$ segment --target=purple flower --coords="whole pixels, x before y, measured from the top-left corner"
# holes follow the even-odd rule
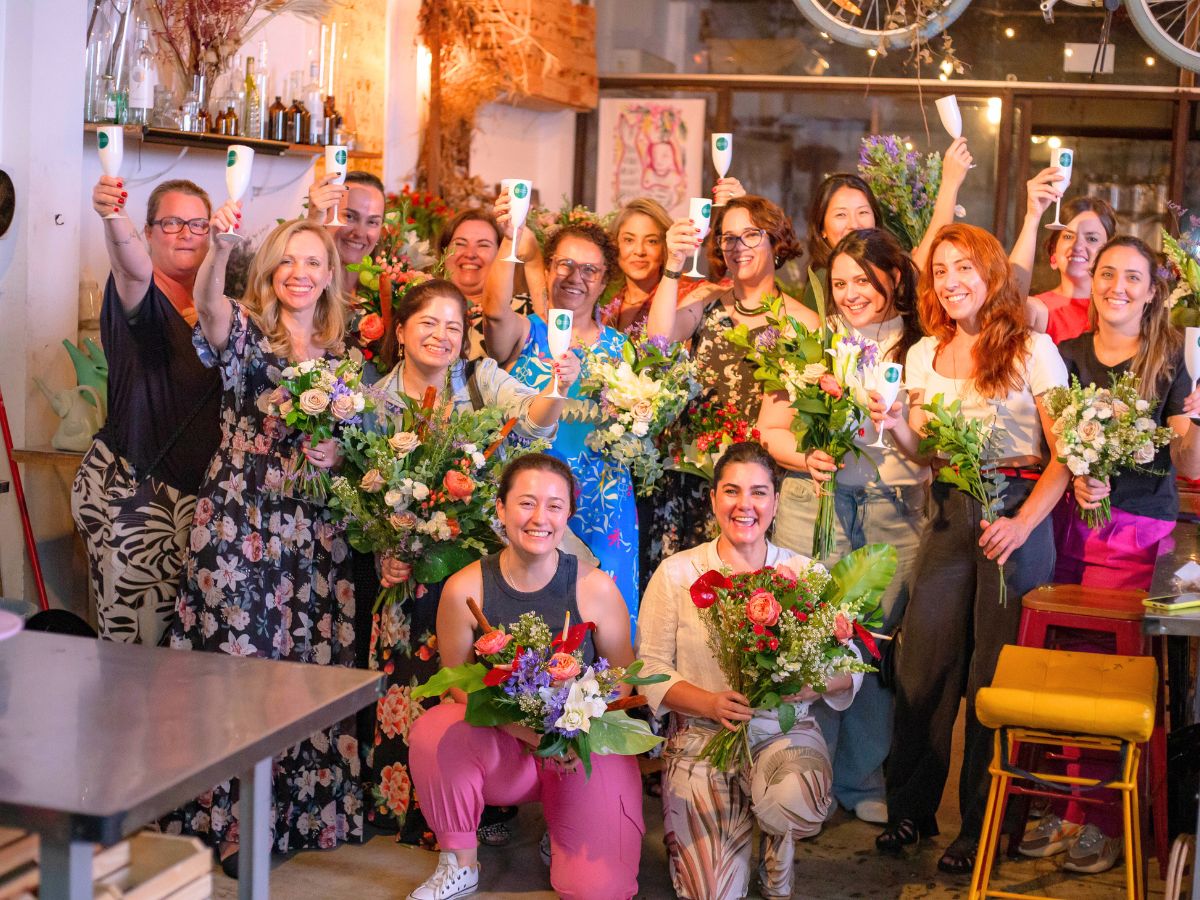
[[[878,345],[869,339],[853,334],[847,334],[841,339],[844,346],[857,348],[859,352],[857,367],[860,372],[865,368],[874,367],[878,351]]]
[[[670,347],[670,342],[665,335],[655,335],[647,338],[647,343],[659,350],[662,354],[666,355]]]
[[[606,671],[611,667],[607,659],[602,657],[597,657],[593,663],[592,666],[594,673],[598,674]]]
[[[769,352],[775,348],[780,334],[779,329],[773,326],[768,326],[761,331],[755,338],[755,349],[760,352]]]

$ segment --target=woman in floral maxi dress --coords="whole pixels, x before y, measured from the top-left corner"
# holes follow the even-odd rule
[[[264,410],[284,368],[301,360],[342,354],[346,305],[333,279],[338,254],[321,226],[295,220],[276,227],[252,262],[246,296],[240,305],[222,296],[229,245],[218,240],[198,276],[195,293],[199,324],[194,340],[202,361],[220,369],[223,388],[220,445],[201,488],[191,534],[187,581],[180,595],[170,640],[173,647],[326,665],[353,666],[355,599],[347,545],[323,503],[283,492],[284,472],[302,453],[316,466],[330,468],[338,459],[334,440],[313,445]],[[275,851],[331,847],[347,839],[361,839],[363,804],[358,745],[352,719],[314,734],[275,759],[273,791]],[[237,845],[237,782],[225,782],[169,818],[167,824],[220,844],[226,862]],[[226,230],[214,217],[213,233]]]

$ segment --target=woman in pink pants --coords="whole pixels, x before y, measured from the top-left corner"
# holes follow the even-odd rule
[[[550,834],[552,888],[566,900],[628,900],[636,891],[642,836],[641,782],[635,757],[594,754],[590,779],[574,759],[542,759],[531,754],[540,738],[523,726],[477,727],[465,723],[465,695],[458,695],[417,719],[410,734],[411,770],[417,795],[442,850],[435,873],[409,894],[410,900],[446,900],[474,893],[480,883],[476,833],[484,804],[503,806],[541,801]],[[582,647],[585,661],[604,656],[612,665],[625,666],[633,661],[627,607],[611,578],[558,549],[575,506],[575,482],[569,468],[557,458],[535,453],[514,460],[502,473],[496,509],[510,546],[460,571],[446,582],[438,610],[437,637],[443,665],[453,667],[473,659],[474,620],[465,603],[469,597],[481,598],[484,614],[493,624],[512,624],[523,612],[535,612],[554,627],[569,610],[573,621],[591,621],[598,626]]]

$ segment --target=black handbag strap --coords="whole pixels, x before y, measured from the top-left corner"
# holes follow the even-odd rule
[[[139,483],[143,482],[149,478],[163,461],[166,456],[184,433],[189,428],[208,402],[220,393],[221,381],[218,377],[212,383],[208,389],[171,436],[159,450],[150,464],[146,466],[138,478]]]
[[[470,397],[473,410],[478,411],[482,410],[485,406],[477,379],[478,367],[478,360],[471,360],[466,363],[465,370],[466,384]]]

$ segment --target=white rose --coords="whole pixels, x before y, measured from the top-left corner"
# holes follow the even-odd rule
[[[821,363],[813,363],[806,365],[800,377],[805,384],[814,385],[819,381],[820,377],[828,371],[825,365]]]
[[[1078,476],[1086,475],[1089,470],[1088,464],[1080,457],[1072,455],[1067,457],[1067,465],[1073,475]]]
[[[325,411],[329,404],[329,395],[323,391],[316,389],[310,389],[303,392],[299,398],[299,405],[302,411],[309,415],[315,415]]]
[[[643,437],[648,433],[649,427],[648,423],[644,421],[635,421],[630,429],[635,437]]]
[[[426,485],[420,482],[414,482],[412,490],[414,499],[418,501],[423,501],[429,496],[430,490]]]
[[[1155,429],[1156,425],[1154,421],[1147,417],[1138,417],[1135,422],[1135,427],[1138,432],[1151,432]]]
[[[295,366],[287,366],[282,372],[282,378],[287,379],[294,379],[299,373]]]
[[[1157,451],[1151,442],[1147,441],[1138,448],[1134,455],[1134,461],[1140,465],[1146,465],[1153,461]]]
[[[1089,447],[1082,450],[1082,457],[1089,464],[1097,462],[1099,459],[1099,453],[1094,449]]]
[[[486,464],[486,459],[484,455],[478,451],[473,451],[471,454],[472,463],[477,468],[483,468]]]
[[[364,411],[366,403],[364,394],[358,393],[354,393],[353,395],[355,411],[360,413]]]
[[[1100,403],[1095,406],[1095,414],[1097,419],[1104,420],[1111,418],[1113,411],[1111,405],[1107,403]]]
[[[568,703],[564,705],[563,712],[554,724],[556,728],[566,731],[579,731],[590,732],[590,721],[583,707]]]
[[[1148,401],[1144,399],[1138,399],[1135,404],[1135,409],[1139,412],[1145,412],[1149,410],[1150,405]]]
[[[301,362],[297,368],[300,374],[306,374],[312,371],[315,367],[315,361],[310,359]]]
[[[624,435],[626,430],[624,426],[618,422],[609,426],[608,431],[615,438],[619,438]]]
[[[402,501],[404,497],[403,493],[395,489],[391,489],[385,495],[384,500],[386,505],[394,507]]]
[[[1091,443],[1103,435],[1103,428],[1098,420],[1092,419],[1087,419],[1079,424],[1076,433],[1081,441],[1087,443]]]

